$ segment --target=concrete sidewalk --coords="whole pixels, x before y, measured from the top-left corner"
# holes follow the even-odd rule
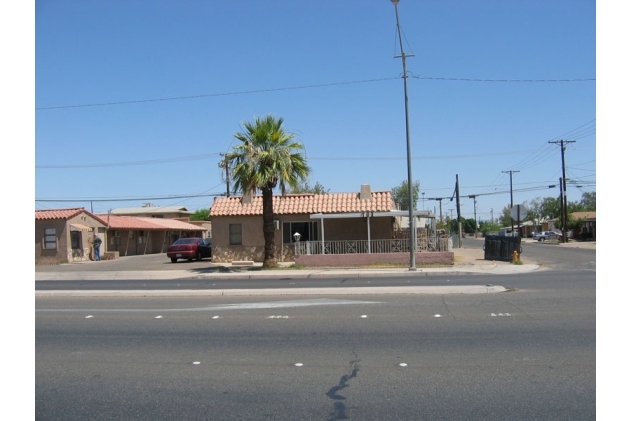
[[[453,275],[466,274],[513,274],[531,272],[540,269],[538,263],[523,257],[521,266],[509,262],[491,261],[484,260],[484,251],[480,248],[460,248],[454,250],[454,265],[447,267],[417,267],[417,271],[411,271],[407,268],[330,268],[296,269],[289,268],[294,263],[282,264],[279,269],[271,270],[263,270],[260,263],[256,263],[252,266],[232,266],[227,264],[202,270],[183,270],[179,269],[154,271],[150,270],[104,271],[93,270],[77,271],[50,271],[40,270],[35,273],[35,281],[70,280],[134,280],[138,279],[155,280],[196,278],[201,279],[215,278],[220,279],[272,279],[285,278],[289,279],[308,278],[334,278],[410,276],[416,277],[443,274]],[[84,265],[91,265],[97,262],[85,262]]]
[[[340,268],[318,269],[290,269],[291,263],[281,264],[281,268],[274,270],[262,270],[260,263],[253,266],[240,266],[222,265],[201,269],[144,270],[104,271],[92,266],[99,262],[80,263],[91,270],[50,271],[40,268],[35,274],[36,281],[71,280],[81,281],[100,280],[140,280],[215,279],[280,279],[287,280],[303,278],[347,278],[404,276],[417,277],[443,274],[450,276],[469,274],[492,275],[500,275],[526,273],[544,269],[536,262],[525,256],[521,257],[522,265],[505,262],[484,260],[484,250],[480,247],[454,249],[454,265],[449,267],[417,268],[416,272],[405,268]],[[303,288],[173,290],[141,290],[101,291],[80,290],[72,291],[36,291],[35,296],[40,297],[72,296],[77,297],[106,297],[219,296],[340,295],[408,294],[493,294],[507,291],[503,286],[494,285],[485,278],[479,285],[461,285],[389,287]],[[559,243],[559,247],[596,248],[596,243]],[[534,242],[528,238],[522,242]]]

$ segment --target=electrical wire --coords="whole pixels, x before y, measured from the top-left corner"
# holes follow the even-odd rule
[[[35,168],[40,169],[70,169],[104,167],[112,167],[131,166],[146,165],[176,162],[195,160],[199,160],[214,157],[219,155],[219,153],[212,153],[208,154],[203,154],[180,157],[168,158],[144,161],[132,161],[113,163],[91,164],[71,164],[49,165],[36,165]]]
[[[79,108],[105,106],[158,102],[228,96],[242,95],[271,92],[306,89],[355,84],[380,82],[400,79],[400,76],[394,77],[328,83],[322,84],[301,85],[297,86],[250,90],[248,91],[239,91],[171,97],[148,99],[82,104],[41,107],[36,107],[35,111],[41,111],[59,109]],[[565,79],[486,79],[464,78],[453,78],[410,75],[415,79],[424,80],[478,82],[529,83],[539,83],[546,82],[550,83],[563,82],[582,82],[595,81],[595,78]]]

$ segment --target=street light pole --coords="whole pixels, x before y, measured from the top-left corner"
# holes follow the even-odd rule
[[[411,157],[411,148],[409,124],[408,96],[406,58],[407,56],[403,49],[402,39],[397,8],[399,0],[390,0],[394,4],[397,26],[397,30],[400,47],[403,70],[405,105],[406,136],[407,144],[407,162],[408,184],[409,222],[410,266],[409,271],[416,271],[415,260],[416,238],[416,232],[414,215],[414,211]]]

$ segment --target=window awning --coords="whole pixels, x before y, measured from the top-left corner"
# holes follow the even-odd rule
[[[70,225],[70,230],[73,231],[83,231],[92,232],[93,230],[93,228],[81,224],[75,223],[71,224]]]

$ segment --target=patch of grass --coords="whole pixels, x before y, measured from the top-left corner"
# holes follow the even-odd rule
[[[523,265],[523,262],[520,260],[515,260],[517,261],[513,261],[510,263],[517,265]]]

